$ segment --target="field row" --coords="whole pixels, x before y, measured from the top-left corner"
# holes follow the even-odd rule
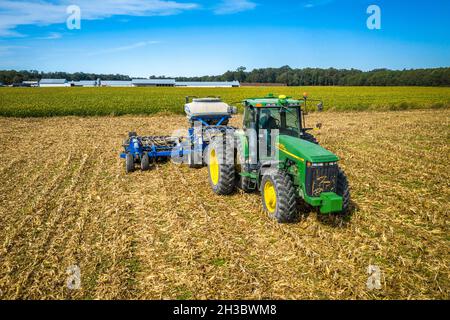
[[[441,108],[450,108],[450,88],[400,87],[265,87],[248,87],[246,88],[98,88],[0,88],[0,116],[11,117],[40,117],[73,115],[80,116],[95,116],[137,114],[171,113],[182,114],[185,96],[221,96],[227,103],[237,105],[245,98],[265,96],[269,93],[282,94],[300,98],[306,90],[311,98],[324,100],[325,110],[340,111],[385,110],[395,110]],[[309,108],[315,109],[312,103]]]

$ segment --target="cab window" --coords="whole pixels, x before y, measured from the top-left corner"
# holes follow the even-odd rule
[[[255,119],[255,112],[254,108],[250,107],[246,107],[244,113],[244,120],[243,127],[246,128],[250,128],[252,127],[252,123],[254,124],[256,120]]]

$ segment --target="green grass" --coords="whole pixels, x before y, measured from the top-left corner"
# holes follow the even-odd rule
[[[263,96],[269,93],[284,94],[295,97],[301,97],[306,90],[311,98],[323,99],[325,104],[325,110],[340,111],[385,110],[402,110],[413,109],[450,108],[450,88],[410,87],[275,87],[267,88],[245,87],[223,89],[209,88],[0,88],[0,116],[13,117],[42,117],[74,115],[79,116],[93,116],[139,114],[152,114],[160,112],[183,114],[184,97],[188,95],[201,96],[221,96],[226,102],[235,104],[245,98]]]

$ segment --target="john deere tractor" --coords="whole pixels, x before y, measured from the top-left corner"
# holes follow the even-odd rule
[[[336,155],[320,146],[315,138],[308,131],[313,130],[306,127],[304,118],[307,99],[293,99],[289,97],[269,95],[263,98],[251,98],[243,101],[244,111],[243,128],[232,133],[232,137],[222,137],[212,140],[207,150],[207,161],[209,172],[209,180],[214,192],[220,195],[231,194],[237,186],[246,192],[258,191],[261,193],[263,208],[271,216],[281,222],[291,222],[297,215],[297,200],[302,200],[311,206],[317,208],[321,214],[340,213],[345,214],[349,209],[350,195],[347,177],[338,164],[339,159]]]

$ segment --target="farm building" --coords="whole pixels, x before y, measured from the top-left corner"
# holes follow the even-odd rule
[[[39,87],[70,87],[70,83],[65,79],[41,79],[39,82]]]
[[[179,87],[200,87],[219,88],[223,88],[240,87],[240,85],[239,81],[233,81],[229,82],[176,82],[176,86]]]
[[[23,81],[22,83],[27,86],[34,87],[38,87],[39,85],[39,81]]]
[[[72,81],[71,84],[72,86],[77,87],[95,87],[100,86],[100,80],[84,80],[80,81]]]
[[[131,84],[135,87],[174,87],[175,85],[175,80],[173,79],[133,79]]]
[[[122,81],[112,80],[108,80],[106,81],[101,81],[101,86],[104,87],[131,87],[133,86],[132,81]]]

